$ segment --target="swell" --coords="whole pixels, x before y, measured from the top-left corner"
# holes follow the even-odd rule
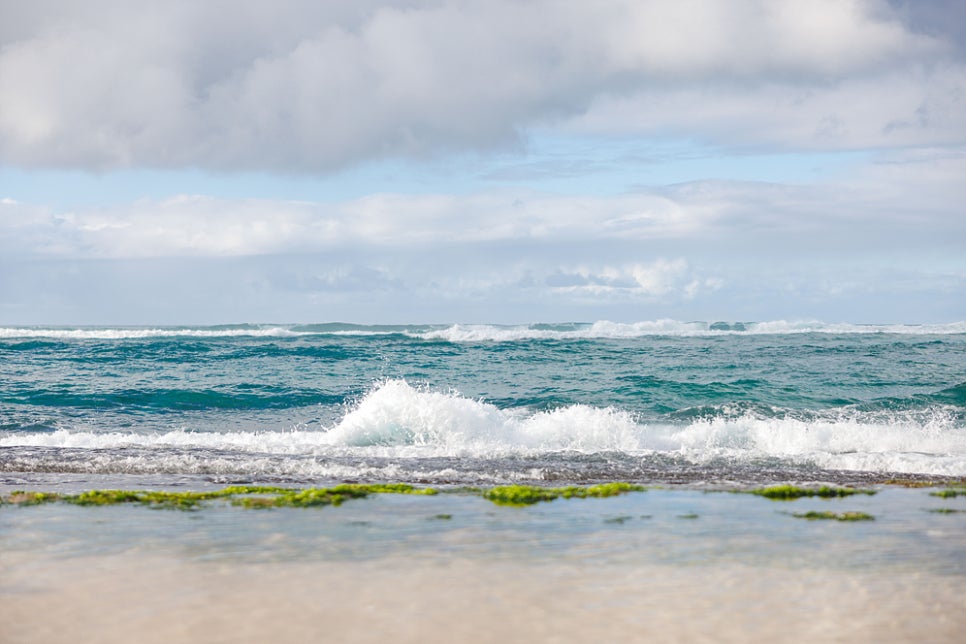
[[[553,339],[604,339],[657,336],[699,337],[703,336],[738,335],[834,334],[838,335],[875,334],[919,335],[953,335],[966,334],[966,321],[924,325],[827,323],[819,321],[790,321],[782,320],[758,322],[681,321],[663,319],[628,323],[609,322],[514,325],[365,325],[334,323],[302,325],[231,325],[212,327],[96,327],[0,327],[0,341],[19,340],[111,340],[167,338],[289,338],[312,336],[406,336],[419,339],[455,342],[478,342]]]
[[[344,396],[311,389],[293,389],[263,385],[240,384],[220,389],[128,389],[106,392],[75,392],[68,388],[50,388],[25,390],[0,396],[0,403],[4,404],[89,410],[123,410],[132,412],[149,411],[156,413],[196,410],[254,410],[283,409],[315,405],[338,405],[345,402]]]

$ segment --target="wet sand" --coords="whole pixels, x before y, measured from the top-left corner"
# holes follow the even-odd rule
[[[966,626],[966,605],[961,577],[915,574],[899,577],[874,573],[786,570],[735,565],[693,566],[625,566],[543,562],[531,564],[466,560],[416,561],[394,558],[355,562],[218,563],[126,554],[53,560],[36,557],[4,557],[4,596],[0,606],[0,639],[9,644],[101,642],[410,642],[443,641],[479,642],[696,641],[718,642],[957,641]]]

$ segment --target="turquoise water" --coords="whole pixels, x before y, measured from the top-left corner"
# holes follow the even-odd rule
[[[966,477],[966,323],[928,326],[873,326],[808,323],[692,323],[656,322],[502,326],[251,325],[171,328],[0,328],[0,475],[5,483],[84,483],[128,479],[154,485],[258,480],[309,483],[348,480],[473,484],[544,481],[587,482],[605,480],[701,483],[801,480],[862,481],[892,476]]]

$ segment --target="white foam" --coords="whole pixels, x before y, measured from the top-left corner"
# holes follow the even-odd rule
[[[131,447],[152,448],[198,448],[267,455],[374,456],[397,458],[456,456],[492,457],[566,451],[589,453],[615,451],[633,455],[671,454],[699,463],[721,458],[742,462],[771,457],[829,468],[858,471],[881,471],[966,476],[966,430],[956,416],[938,408],[924,420],[900,415],[838,415],[807,421],[790,418],[763,418],[752,415],[695,421],[685,425],[642,423],[626,410],[576,405],[535,413],[518,410],[501,410],[483,401],[468,399],[455,392],[442,392],[414,387],[402,380],[389,380],[376,387],[335,425],[315,431],[213,432],[173,431],[155,434],[61,430],[50,433],[9,433],[0,439],[0,446],[22,446],[98,449]]]
[[[576,405],[522,417],[517,413],[499,410],[493,405],[465,398],[454,392],[444,393],[415,388],[402,380],[389,380],[369,393],[341,422],[325,434],[326,442],[332,445],[363,446],[425,446],[451,453],[527,450],[571,450],[590,451],[634,449],[636,445],[635,431],[639,429],[629,414],[619,410]]]
[[[966,428],[957,425],[950,415],[938,409],[929,422],[916,423],[898,415],[889,421],[872,422],[860,416],[832,418],[808,422],[789,418],[765,419],[747,415],[734,419],[717,419],[697,421],[684,427],[658,426],[649,428],[650,445],[653,450],[677,453],[694,462],[704,462],[721,458],[742,461],[776,457],[796,463],[810,463],[823,468],[856,471],[880,471],[957,476],[966,475]]]
[[[871,325],[842,323],[832,324],[815,321],[777,321],[722,324],[703,322],[684,322],[665,319],[630,323],[599,321],[592,324],[573,325],[565,329],[536,325],[514,326],[480,325],[453,325],[445,328],[409,333],[414,337],[445,340],[452,342],[476,342],[491,341],[500,342],[529,340],[606,339],[619,339],[654,336],[697,337],[731,335],[782,335],[816,333],[829,334],[864,334],[943,335],[966,334],[966,322],[925,325]]]
[[[735,323],[684,322],[667,319],[628,323],[600,321],[589,324],[541,325],[492,325],[458,324],[434,327],[395,327],[391,330],[381,327],[351,326],[347,328],[315,329],[290,325],[230,327],[164,327],[146,328],[138,327],[110,328],[0,327],[0,339],[112,340],[166,338],[275,337],[315,336],[374,336],[402,333],[413,338],[454,342],[504,342],[530,340],[615,339],[656,336],[693,337],[729,335],[781,335],[815,333],[838,334],[966,335],[966,321],[924,325],[827,323],[816,321],[779,321]]]
[[[105,340],[145,339],[175,337],[198,338],[243,337],[287,337],[301,334],[284,327],[266,327],[262,328],[221,329],[217,328],[0,328],[0,339]]]

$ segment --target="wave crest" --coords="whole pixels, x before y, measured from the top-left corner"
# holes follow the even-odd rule
[[[690,322],[663,319],[628,323],[610,322],[513,325],[470,324],[397,326],[344,324],[332,323],[313,325],[236,325],[213,327],[108,328],[7,327],[0,328],[0,339],[107,340],[170,338],[228,338],[233,337],[278,338],[314,336],[381,336],[399,334],[417,339],[456,342],[503,342],[533,340],[615,339],[655,336],[693,337],[727,335],[781,335],[814,333],[839,334],[956,335],[966,333],[966,321],[923,325],[827,323],[818,321],[712,322],[696,321]]]
[[[597,408],[585,405],[575,405],[525,416],[518,412],[501,410],[490,404],[465,398],[455,392],[443,393],[414,387],[403,380],[389,380],[377,387],[325,435],[327,444],[354,446],[428,446],[457,452],[503,451],[521,449],[594,451],[636,449],[639,427],[627,412],[610,408]]]
[[[489,458],[510,455],[530,455],[564,451],[587,453],[619,452],[628,455],[672,454],[700,464],[717,458],[747,463],[763,458],[778,458],[797,463],[810,463],[826,469],[916,473],[957,476],[966,475],[966,430],[958,416],[938,407],[928,414],[837,414],[807,419],[753,414],[697,418],[681,424],[644,422],[625,410],[576,404],[548,411],[502,410],[484,401],[468,399],[455,392],[441,392],[413,386],[403,380],[388,380],[375,387],[335,425],[315,431],[202,433],[181,430],[148,434],[59,430],[51,433],[11,432],[0,438],[0,446],[95,449],[140,448],[193,448],[295,456],[357,455],[399,458],[440,456]]]

